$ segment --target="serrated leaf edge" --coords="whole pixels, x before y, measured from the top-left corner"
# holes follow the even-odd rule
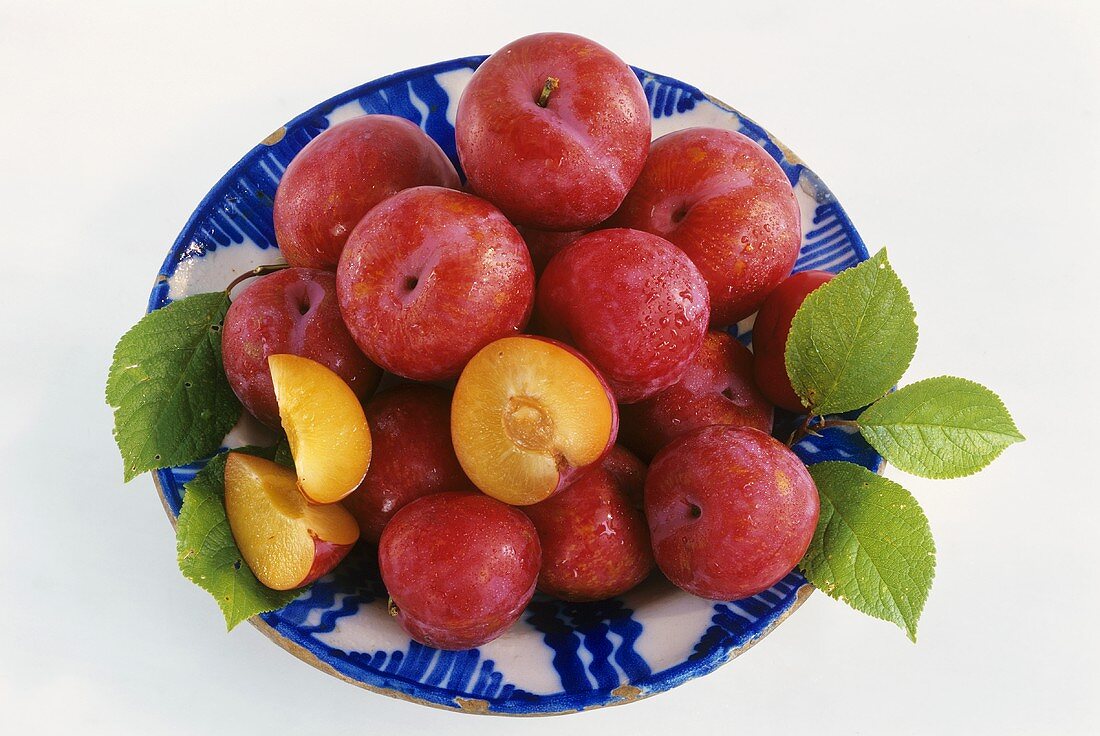
[[[142,452],[125,452],[119,435],[118,414],[122,401],[116,403],[111,400],[112,389],[117,386],[118,375],[123,368],[118,368],[122,346],[131,335],[152,315],[168,310],[192,297],[185,297],[146,313],[119,338],[112,351],[112,357],[104,389],[104,401],[112,411],[112,434],[123,461],[123,475],[124,483],[128,483],[135,478],[147,472],[169,466],[166,465],[144,467],[135,460]],[[199,459],[219,448],[216,445],[190,459],[179,460],[176,464],[184,465]],[[204,292],[190,296],[209,296],[215,294],[227,296],[222,292]],[[146,437],[141,448],[143,452],[150,438]],[[225,309],[220,303],[212,312]],[[226,433],[232,428],[231,424],[226,430]],[[208,334],[203,339],[211,339]],[[215,351],[220,355],[220,349]],[[163,314],[159,318],[165,318]]]
[[[194,506],[188,506],[188,488],[199,476],[198,472],[191,480],[184,484],[181,508],[174,524],[177,536],[177,565],[184,577],[209,594],[215,601],[225,620],[227,633],[241,623],[262,614],[280,609],[309,589],[312,584],[289,591],[272,591],[279,594],[285,593],[288,597],[287,602],[280,605],[261,606],[251,614],[242,616],[237,613],[236,606],[229,610],[223,604],[223,599],[215,594],[203,584],[206,576],[189,574],[183,567],[185,560],[198,553],[199,549],[204,546],[209,535],[209,530],[198,548],[184,544],[180,536],[180,529],[184,524],[184,515],[193,513]],[[242,452],[263,457],[274,452],[275,446],[269,448],[246,446],[220,451],[210,458],[199,473],[212,461],[231,452]],[[234,600],[238,582],[234,577],[229,600]],[[241,565],[247,565],[238,548],[237,552]],[[257,577],[257,584],[264,585]]]
[[[995,392],[978,382],[956,376],[944,375],[919,380],[898,389],[900,391],[926,383],[943,379],[958,380],[983,390],[995,399],[998,407],[1002,410],[1015,431],[1014,434],[995,432],[988,433],[1007,438],[1011,440],[990,455],[987,462],[970,470],[936,475],[921,473],[900,465],[890,457],[891,451],[882,449],[875,441],[880,438],[872,431],[872,427],[881,427],[883,432],[887,432],[884,425],[865,425],[860,422],[866,412],[893,394],[888,394],[872,404],[857,419],[861,436],[889,463],[908,474],[923,478],[937,480],[948,480],[972,476],[988,467],[1011,445],[1026,440],[1001,397]],[[927,425],[936,428],[942,427],[946,425]],[[922,425],[905,425],[909,426],[924,426]],[[970,429],[960,427],[957,429]]]
[[[916,335],[914,342],[914,351],[910,355],[902,374],[911,366],[915,353],[915,346],[919,344],[920,330],[915,318],[915,308],[908,288],[896,273],[888,259],[887,249],[883,247],[867,260],[837,274],[835,278],[817,288],[806,297],[792,319],[791,331],[793,332],[795,323],[806,308],[808,302],[812,306],[813,296],[828,288],[866,264],[877,263],[879,270],[889,270],[896,278],[914,314],[913,325]],[[832,415],[845,413],[862,407],[835,408],[831,407],[823,411],[814,406],[810,398],[799,393],[796,387],[795,391],[804,406],[812,416]],[[789,338],[784,355],[784,364],[790,380],[791,376],[792,355],[789,349],[790,343]],[[883,397],[879,396],[875,401]]]
[[[887,619],[856,608],[852,601],[837,591],[837,585],[829,589],[813,580],[811,573],[801,562],[799,568],[812,585],[830,598],[842,602],[858,613],[891,623],[905,631],[911,642],[916,643],[918,626],[933,585],[936,573],[936,560],[937,548],[927,515],[912,493],[896,482],[855,463],[844,461],[825,461],[807,466],[809,467],[832,465],[851,465],[896,486],[908,496],[928,527],[931,547],[930,554],[933,560],[926,598],[914,607],[915,620],[912,626],[905,620]],[[859,539],[854,530],[841,516],[841,521],[847,526],[855,539]],[[894,608],[901,611],[891,590],[891,598],[894,602]]]

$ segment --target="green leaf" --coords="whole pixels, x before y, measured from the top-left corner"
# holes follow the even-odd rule
[[[856,267],[843,272],[811,293],[805,300],[793,319],[785,354],[786,366],[794,389],[814,414],[836,414],[860,408],[880,398],[898,382],[911,362],[917,343],[915,312],[907,291],[888,262],[885,249]]]
[[[815,587],[861,612],[897,624],[915,642],[917,625],[934,576],[935,548],[927,519],[913,496],[899,485],[855,464],[844,462],[824,462],[808,467],[818,489],[821,503],[820,519],[808,551],[801,564],[806,576]]]
[[[239,418],[241,407],[224,374],[221,355],[221,325],[230,302],[226,294],[218,292],[191,296],[149,313],[124,335],[116,346],[107,381],[106,401],[114,410],[114,435],[124,461],[124,477],[127,482],[145,471],[189,463],[217,451],[221,441]]]
[[[232,535],[224,505],[224,476],[226,453],[221,453],[213,458],[185,487],[183,505],[177,523],[177,547],[179,567],[184,576],[212,594],[223,612],[229,630],[254,615],[281,608],[298,596],[303,590],[276,591],[266,587],[258,580],[244,561]],[[272,459],[272,448],[238,448],[237,452],[247,452]]]
[[[860,431],[866,439],[886,460],[904,471],[930,478],[953,478],[975,473],[989,464],[1008,446],[1024,439],[998,395],[978,383],[955,377],[940,377],[919,381],[886,396],[862,413],[858,420]]]

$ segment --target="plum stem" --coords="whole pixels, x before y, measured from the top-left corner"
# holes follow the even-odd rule
[[[393,597],[387,597],[387,610],[390,616],[394,617],[398,616],[399,612],[399,608],[392,598]]]
[[[548,77],[543,86],[537,101],[538,106],[544,108],[548,105],[551,95],[559,86],[559,79],[552,77]]]
[[[247,279],[283,270],[290,267],[288,263],[277,263],[258,266],[248,271],[234,279],[225,289],[225,292],[228,296],[236,286]]]

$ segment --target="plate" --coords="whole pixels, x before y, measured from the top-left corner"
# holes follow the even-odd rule
[[[253,618],[252,623],[280,646],[315,667],[361,687],[427,705],[470,712],[515,715],[550,715],[625,703],[665,691],[689,679],[706,674],[750,648],[789,616],[813,590],[797,569],[769,590],[747,599],[715,603],[680,592],[657,575],[624,596],[597,604],[568,604],[538,594],[515,626],[499,639],[476,649],[457,652],[439,651],[412,641],[386,612],[386,595],[368,555],[355,555],[283,609]],[[272,219],[272,201],[284,167],[309,140],[340,121],[368,113],[387,113],[411,119],[436,141],[458,167],[453,125],[460,93],[484,57],[466,57],[406,71],[359,86],[318,105],[272,133],[235,165],[197,206],[160,269],[148,305],[149,311],[191,294],[222,290],[238,274],[278,259]],[[869,257],[849,218],[825,185],[801,160],[758,125],[725,104],[676,79],[635,69],[651,107],[654,137],[685,127],[704,125],[734,129],[760,143],[782,167],[802,208],[803,240],[796,270],[819,269],[837,272]],[[842,458],[878,471],[881,460],[856,432],[838,426],[801,442],[794,449],[806,463]],[[179,513],[184,485],[204,466],[202,462],[155,472],[154,481],[171,518]],[[243,423],[225,439],[227,448],[254,441],[255,428]],[[743,342],[751,335],[751,318],[730,329]]]

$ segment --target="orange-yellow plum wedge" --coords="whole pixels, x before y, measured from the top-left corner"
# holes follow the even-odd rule
[[[551,339],[529,336],[503,337],[485,347],[472,358],[459,377],[452,402],[451,433],[456,455],[467,476],[484,493],[506,503],[523,506],[543,501],[566,486],[584,469],[600,461],[615,442],[618,425],[618,410],[607,385],[594,366],[576,351]]]
[[[232,534],[247,565],[265,586],[278,590],[288,590],[303,586],[330,572],[346,555],[358,540],[359,530],[353,516],[341,504],[311,505],[298,490],[295,471],[262,458],[231,451],[227,458],[225,469],[225,507]]]
[[[287,435],[297,474],[299,489],[310,502],[320,504],[332,503],[340,500],[356,489],[365,476],[369,466],[372,446],[370,430],[360,401],[349,386],[334,372],[313,360],[289,354],[276,354],[268,358],[282,426]]]

